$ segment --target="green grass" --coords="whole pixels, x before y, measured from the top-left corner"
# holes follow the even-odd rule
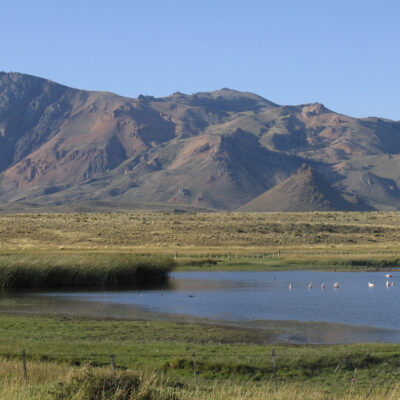
[[[177,270],[182,271],[209,270],[264,270],[268,271],[279,270],[310,270],[343,271],[373,271],[386,270],[400,266],[400,258],[396,256],[380,256],[382,257],[372,256],[346,255],[342,257],[328,255],[304,256],[282,256],[273,258],[269,257],[249,258],[233,257],[229,260],[225,257],[218,256],[214,259],[210,258],[198,259],[187,257],[183,257],[177,261]]]
[[[11,254],[7,255],[0,255],[0,288],[40,288],[75,287],[115,287],[141,285],[158,284],[166,281],[175,264],[171,257],[143,257],[127,254],[25,254]]]
[[[377,385],[377,392],[398,390],[397,381],[400,364],[400,345],[380,344],[362,344],[335,346],[292,346],[256,344],[261,334],[261,330],[196,324],[182,324],[154,321],[132,321],[83,318],[34,316],[10,316],[2,314],[0,318],[0,356],[3,360],[0,364],[16,362],[20,367],[18,374],[22,377],[21,350],[26,349],[28,376],[35,375],[37,369],[49,365],[54,370],[65,370],[69,368],[81,377],[85,372],[81,369],[86,364],[91,364],[95,374],[99,373],[110,366],[110,355],[114,354],[118,370],[123,371],[127,369],[138,371],[139,377],[148,374],[155,376],[152,387],[166,392],[172,388],[178,398],[196,398],[193,375],[193,352],[195,352],[201,397],[212,399],[224,398],[221,392],[215,390],[214,384],[221,388],[235,387],[238,391],[234,398],[240,398],[238,392],[247,393],[251,389],[254,393],[252,398],[261,398],[261,387],[269,393],[275,392],[271,386],[273,373],[271,351],[276,351],[277,381],[280,395],[296,390],[301,393],[304,387],[308,388],[310,397],[312,393],[322,395],[309,398],[340,398],[350,392],[352,376],[357,368],[354,395],[365,395],[373,382]],[[60,377],[52,383],[61,381],[65,387],[72,384],[73,378]],[[335,374],[335,369],[349,352],[347,360]],[[7,372],[3,371],[0,375],[3,379]],[[47,383],[46,390],[50,390],[51,384]]]

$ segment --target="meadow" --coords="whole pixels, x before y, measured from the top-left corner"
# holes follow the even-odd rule
[[[288,398],[311,399],[364,398],[374,385],[370,398],[397,398],[400,393],[398,382],[398,370],[400,366],[400,345],[367,344],[336,346],[292,346],[259,344],[259,333],[254,329],[193,324],[162,323],[158,321],[132,321],[111,319],[78,318],[63,316],[0,315],[0,375],[3,381],[0,389],[1,399],[50,398],[77,399],[229,399],[283,399]],[[24,381],[21,349],[26,349],[27,381]],[[276,390],[275,388],[272,349],[275,353],[276,367]],[[116,373],[115,377],[111,367],[111,354],[115,356]],[[130,393],[123,393],[122,387],[133,384],[134,388]],[[197,381],[194,377],[193,351],[196,358]]]
[[[400,387],[397,382],[400,363],[400,346],[391,344],[366,344],[331,346],[296,346],[276,343],[276,331],[193,323],[175,323],[158,320],[99,318],[68,315],[27,315],[14,311],[0,313],[0,397],[6,399],[186,399],[345,399],[397,399],[400,395]],[[59,213],[0,214],[0,280],[2,286],[43,286],[43,277],[49,277],[44,286],[52,287],[63,281],[73,285],[76,276],[80,283],[94,281],[99,286],[117,286],[124,281],[127,271],[135,276],[139,264],[164,274],[172,269],[313,269],[362,270],[386,268],[400,265],[400,212],[351,213],[187,213],[115,212],[111,213]],[[21,355],[22,348],[27,352],[28,381],[23,378]],[[272,350],[276,352],[277,390],[273,378]],[[115,354],[117,369],[115,376],[110,367],[110,355]],[[195,352],[198,384],[194,381],[193,352]],[[113,270],[122,272],[117,281]]]
[[[155,252],[173,254],[177,251],[181,254],[202,254],[210,252],[226,252],[230,250],[237,253],[270,252],[280,249],[293,251],[310,250],[337,253],[341,251],[388,252],[399,249],[400,239],[400,213],[395,212],[307,213],[168,213],[133,212],[132,213],[36,214],[0,214],[0,251],[53,249],[60,252],[67,249],[96,250],[102,251],[124,249],[150,253]]]

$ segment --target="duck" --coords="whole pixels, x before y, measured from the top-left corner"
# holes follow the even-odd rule
[[[394,287],[395,285],[395,281],[392,281],[391,286]]]
[[[390,287],[390,283],[388,279],[386,282],[386,287],[389,288]]]
[[[368,287],[372,288],[375,287],[375,284],[370,282],[368,282]]]
[[[289,290],[292,290],[293,288],[293,286],[291,282],[289,285]]]
[[[335,282],[333,285],[333,288],[338,289],[339,287],[339,282]]]
[[[391,278],[392,276],[393,275],[389,273],[384,276],[387,278]]]
[[[326,288],[324,281],[321,285],[321,289],[325,289],[325,286]]]
[[[310,289],[312,289],[312,284],[313,283],[309,282],[308,287]]]

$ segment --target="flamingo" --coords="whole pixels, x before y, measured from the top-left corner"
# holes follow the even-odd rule
[[[368,287],[372,288],[375,287],[375,284],[370,282],[368,282]]]
[[[310,289],[312,289],[312,284],[313,283],[309,282],[308,287]]]
[[[387,280],[386,283],[386,287],[389,288],[390,284],[389,280]]]
[[[391,278],[392,276],[393,275],[389,273],[384,276],[387,278]]]
[[[321,289],[325,289],[325,284],[324,281],[321,285]]]
[[[291,282],[289,285],[289,290],[292,290],[293,288],[293,286]]]
[[[339,282],[335,282],[333,285],[333,288],[338,289],[339,287]]]

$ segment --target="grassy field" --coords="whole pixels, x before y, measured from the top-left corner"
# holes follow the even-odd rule
[[[395,212],[353,213],[170,213],[137,213],[35,214],[0,214],[0,242],[2,251],[25,249],[51,249],[56,250],[79,249],[107,250],[126,249],[149,253],[156,252],[185,254],[230,251],[240,254],[289,250],[296,252],[310,250],[336,253],[359,250],[364,252],[399,251],[400,239],[400,213]]]
[[[395,399],[400,393],[398,383],[398,370],[400,366],[400,345],[369,344],[337,346],[276,346],[255,344],[259,339],[259,333],[251,329],[190,324],[163,323],[155,321],[132,321],[61,317],[51,318],[44,316],[11,316],[2,314],[0,318],[0,375],[2,379],[0,393],[1,399],[53,398],[48,394],[60,387],[67,388],[63,398],[102,398],[98,397],[71,397],[77,386],[90,385],[94,378],[89,375],[85,365],[92,365],[92,374],[110,376],[110,355],[114,354],[117,368],[121,373],[132,369],[146,388],[159,393],[149,397],[131,397],[155,399],[191,399],[199,398],[210,399],[247,398],[254,399],[269,398],[284,399],[288,394],[297,398],[363,398],[375,383],[373,398],[392,395]],[[28,382],[24,385],[21,355],[21,349],[26,349]],[[277,393],[274,387],[273,376],[272,351],[273,347],[276,355]],[[193,369],[193,352],[195,352],[199,391],[196,390]],[[334,372],[347,354],[347,360]]]
[[[37,214],[0,214],[0,255],[26,254],[30,256],[55,254],[59,257],[76,257],[80,254],[120,254],[157,255],[178,256],[179,269],[217,268],[222,269],[260,269],[293,268],[324,269],[328,268],[361,270],[400,265],[400,213],[395,212],[313,213],[166,213],[133,212],[129,213]]]
[[[276,390],[273,384],[266,382],[255,384],[251,382],[247,383],[215,382],[211,385],[205,386],[200,383],[198,389],[194,384],[187,383],[179,384],[160,375],[127,370],[118,372],[114,375],[109,368],[74,367],[48,362],[35,362],[30,364],[31,369],[28,381],[26,383],[21,374],[21,361],[3,361],[0,365],[0,374],[3,378],[0,388],[0,397],[5,400],[62,400],[73,399],[77,400],[88,399],[95,400],[99,399],[128,400],[230,400],[234,399],[243,400],[278,400],[297,399],[301,400],[340,399],[351,399],[358,400],[365,399],[372,387],[369,399],[379,400],[383,399],[392,400],[398,399],[400,394],[399,384],[391,388],[380,386],[371,386],[366,390],[360,390],[357,384],[347,384],[345,389],[339,394],[334,392],[334,388],[315,387],[305,383],[301,384],[296,383],[280,386]]]
[[[306,346],[270,345],[276,338],[277,331],[190,323],[58,316],[8,314],[3,312],[0,316],[0,399],[92,399],[96,390],[111,389],[102,394],[104,399],[265,399],[364,399],[373,385],[369,399],[396,399],[400,397],[397,371],[400,367],[400,345],[370,344],[332,346]],[[104,282],[104,271],[123,265],[140,254],[149,262],[156,256],[168,256],[169,261],[177,254],[178,269],[345,269],[360,270],[384,268],[400,265],[400,213],[391,212],[373,213],[170,213],[131,212],[127,213],[43,214],[0,214],[0,276],[14,279],[16,274],[5,274],[5,269],[29,271],[34,275],[25,274],[25,281],[37,282],[42,270],[74,271],[73,276],[81,274],[87,282],[92,267],[96,266],[101,273],[100,282]],[[28,383],[22,379],[21,349],[27,352]],[[274,387],[271,351],[275,348],[278,391]],[[119,376],[114,379],[109,368],[111,354],[115,355]],[[199,388],[194,384],[192,352],[196,355]],[[135,388],[125,393],[115,387],[115,382],[126,382],[119,385]],[[348,353],[350,354],[337,373],[333,372]],[[50,286],[63,279],[58,274]]]

